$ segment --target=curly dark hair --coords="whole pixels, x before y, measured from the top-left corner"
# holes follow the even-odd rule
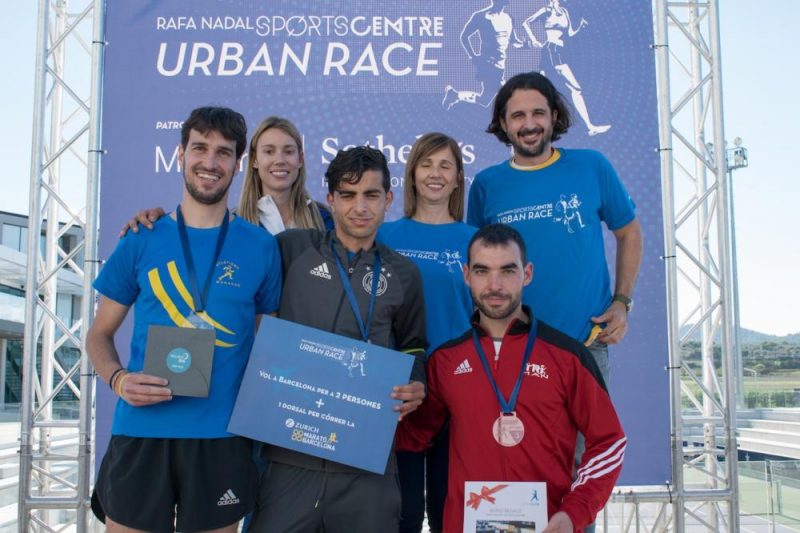
[[[535,90],[539,92],[546,98],[550,110],[557,112],[556,122],[553,128],[552,141],[558,140],[562,134],[566,133],[571,125],[571,115],[563,97],[556,89],[550,80],[545,76],[537,72],[519,73],[507,81],[500,90],[495,98],[491,122],[485,131],[494,135],[502,142],[507,145],[511,144],[510,140],[502,127],[501,120],[505,117],[508,100],[512,97],[514,90]]]

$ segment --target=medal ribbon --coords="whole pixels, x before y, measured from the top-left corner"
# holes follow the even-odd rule
[[[189,243],[188,234],[180,205],[176,208],[176,215],[180,240],[185,262],[187,267],[190,286],[191,291],[194,302],[194,312],[199,313],[205,310],[212,277],[214,273],[214,267],[217,262],[227,234],[229,222],[229,213],[227,207],[219,232],[214,253],[209,271],[204,283],[202,293],[200,291],[197,277],[197,273],[194,262]]]
[[[361,313],[349,276],[333,246],[333,242],[331,242],[331,250],[337,266],[342,285],[360,330],[364,342],[369,342],[369,332],[371,325],[372,317],[376,301],[381,271],[381,260],[377,249],[375,249],[375,258],[372,273],[372,279],[370,299],[367,313],[366,324],[362,318]]]
[[[473,327],[473,344],[484,368],[488,379],[494,390],[502,410],[503,414],[510,414],[514,412],[521,386],[525,370],[534,346],[537,328],[537,321],[533,319],[530,328],[520,371],[515,385],[508,401],[506,401],[499,389],[493,376],[486,356],[481,346],[477,332]]]

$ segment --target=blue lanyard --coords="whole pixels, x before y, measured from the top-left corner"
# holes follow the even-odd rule
[[[372,278],[371,291],[366,323],[363,321],[358,303],[351,285],[350,278],[333,246],[333,242],[331,240],[331,250],[337,266],[342,285],[360,330],[364,342],[369,342],[369,332],[371,325],[372,317],[376,301],[381,271],[381,260],[377,248],[375,250],[375,258],[372,273]]]
[[[480,344],[477,332],[473,327],[473,343],[498,400],[504,414],[509,414],[514,412],[521,387],[523,377],[534,346],[537,329],[537,321],[533,319],[531,325],[522,361],[520,372],[509,400],[506,401],[499,389],[495,380],[492,375],[488,360]]]
[[[179,205],[176,210],[176,215],[180,240],[185,262],[187,267],[190,286],[191,291],[194,302],[194,312],[199,313],[205,310],[212,277],[214,273],[214,267],[217,262],[227,234],[229,221],[229,215],[227,207],[217,239],[215,250],[207,276],[204,283],[202,294],[200,291],[197,277],[197,273],[193,259],[190,246],[185,222]]]

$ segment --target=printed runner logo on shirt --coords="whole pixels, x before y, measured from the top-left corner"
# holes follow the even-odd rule
[[[444,252],[439,253],[439,258],[438,262],[445,265],[450,273],[454,273],[453,265],[456,265],[458,271],[462,270],[462,258],[459,251],[455,250],[455,251],[446,248]]]
[[[227,285],[235,287],[239,287],[240,285],[236,279],[236,275],[240,268],[236,263],[226,260],[219,260],[216,267],[222,269],[222,275],[217,276],[216,283],[218,284]]]
[[[568,233],[574,233],[575,228],[581,229],[585,227],[579,208],[582,204],[575,192],[570,195],[561,194],[559,200],[556,204],[555,208],[558,215],[553,218],[553,222],[561,222],[567,229]]]

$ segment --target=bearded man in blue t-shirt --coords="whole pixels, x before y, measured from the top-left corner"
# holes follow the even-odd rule
[[[255,335],[259,315],[277,311],[282,281],[279,250],[272,235],[227,211],[227,194],[246,145],[246,126],[244,116],[228,108],[206,107],[194,110],[183,125],[179,152],[184,181],[183,197],[175,212],[156,221],[152,231],[127,234],[119,243],[93,285],[101,295],[94,322],[87,336],[86,349],[97,373],[118,396],[109,445],[98,474],[92,505],[109,532],[146,531],[207,531],[235,533],[239,520],[254,507],[257,491],[257,474],[250,440],[230,434],[227,427]],[[206,398],[177,395],[176,384],[143,371],[146,357],[162,361],[164,349],[149,349],[154,336],[161,336],[163,344],[180,343],[166,355],[167,366],[179,374],[198,367],[199,353],[213,354]],[[133,335],[128,366],[121,363],[113,338],[132,305],[134,309]],[[182,365],[169,365],[174,352]]]
[[[570,114],[563,98],[548,79],[539,73],[524,73],[512,77],[496,96],[492,121],[487,130],[513,149],[512,159],[478,172],[469,194],[468,223],[480,227],[493,223],[508,223],[523,235],[535,268],[535,281],[525,289],[523,301],[532,308],[537,317],[592,347],[596,355],[605,352],[605,345],[621,342],[628,328],[627,314],[631,309],[633,291],[642,256],[642,233],[635,215],[635,206],[613,167],[603,155],[596,151],[556,148],[551,145],[570,127]],[[613,294],[606,262],[601,221],[611,230],[616,240],[616,278]],[[607,361],[599,360],[600,367],[607,372]]]

